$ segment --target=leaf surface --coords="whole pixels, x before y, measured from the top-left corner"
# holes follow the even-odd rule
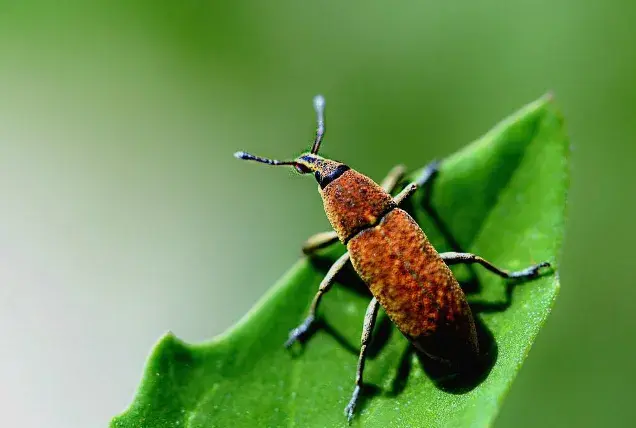
[[[290,351],[282,347],[290,330],[301,322],[328,264],[345,249],[339,244],[316,260],[302,259],[292,267],[238,324],[225,334],[203,344],[185,344],[170,333],[161,338],[150,355],[139,390],[129,408],[110,422],[112,427],[315,427],[347,426],[343,411],[352,391],[363,317],[370,296],[351,270],[343,274],[324,300],[319,314],[323,325],[303,345]],[[432,186],[432,216],[423,209],[423,190],[414,196],[410,210],[439,251],[458,249],[479,254],[503,269],[516,270],[547,259],[557,267],[563,235],[568,184],[568,144],[560,114],[549,96],[544,96],[503,121],[483,137],[443,161],[439,176]],[[464,286],[480,328],[482,345],[491,362],[475,379],[461,380],[435,370],[425,359],[413,353],[407,341],[380,311],[364,379],[368,385],[352,425],[370,427],[427,426],[489,426],[493,421],[505,395],[551,309],[559,288],[558,270],[528,282],[512,284],[477,267],[453,269]]]

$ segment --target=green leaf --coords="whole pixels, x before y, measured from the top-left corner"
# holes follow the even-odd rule
[[[345,274],[324,299],[320,314],[324,324],[303,346],[291,351],[283,348],[289,330],[301,322],[329,262],[345,250],[339,244],[318,262],[301,259],[233,329],[208,343],[189,345],[168,334],[162,338],[151,353],[138,393],[128,410],[113,419],[111,427],[274,427],[281,426],[318,427],[347,426],[343,411],[352,391],[362,320],[370,296],[352,273]],[[430,218],[421,207],[422,191],[413,199],[413,213],[440,252],[451,248],[442,231],[448,232],[463,250],[479,254],[502,268],[516,270],[546,259],[556,265],[562,243],[568,182],[568,144],[561,116],[548,95],[523,108],[479,140],[445,160],[433,186],[432,203],[438,215]],[[492,423],[504,397],[552,306],[560,285],[556,270],[535,280],[513,285],[479,267],[456,269],[459,280],[467,284],[467,295],[482,331],[491,364],[475,379],[459,380],[438,372],[410,350],[409,344],[381,312],[365,373],[365,382],[369,384],[352,426],[486,426]]]

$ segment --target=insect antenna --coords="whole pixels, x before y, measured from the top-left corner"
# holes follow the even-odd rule
[[[289,165],[296,166],[299,164],[295,161],[284,161],[257,156],[251,154],[243,151],[239,151],[234,153],[234,157],[245,160],[249,160],[276,166],[281,165]]]
[[[324,109],[325,105],[325,98],[321,95],[316,95],[313,100],[313,105],[316,112],[317,118],[317,123],[316,136],[313,144],[311,150],[311,154],[317,154],[319,150],[325,131]]]

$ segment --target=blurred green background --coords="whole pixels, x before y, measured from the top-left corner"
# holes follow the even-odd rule
[[[634,241],[634,157],[636,153],[636,3],[628,1],[541,0],[533,1],[260,1],[66,1],[0,0],[0,335],[0,405],[5,426],[46,427],[102,426],[130,402],[152,343],[168,328],[189,342],[207,339],[235,323],[300,255],[299,246],[307,236],[328,226],[312,179],[233,160],[231,154],[239,148],[274,157],[289,157],[309,147],[315,125],[310,97],[319,92],[327,95],[327,135],[323,151],[378,179],[399,161],[414,169],[457,150],[527,102],[552,89],[565,114],[573,148],[569,222],[561,267],[562,293],[506,401],[496,426],[626,426],[633,417],[635,298],[631,245]]]

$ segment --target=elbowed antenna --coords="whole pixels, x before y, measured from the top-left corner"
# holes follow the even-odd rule
[[[325,98],[321,95],[316,95],[313,100],[313,105],[316,112],[317,118],[317,125],[316,136],[313,144],[311,150],[311,154],[317,154],[319,150],[323,136],[324,136],[325,130],[324,110],[325,106]]]
[[[304,157],[300,157],[295,160],[288,160],[284,161],[257,156],[243,151],[234,152],[234,157],[244,160],[248,160],[275,166],[282,165],[294,166],[299,173],[304,174],[314,171],[315,169],[307,165],[307,159]],[[318,153],[325,130],[324,110],[325,104],[325,98],[321,95],[316,95],[313,100],[313,104],[317,117],[317,123],[316,136],[310,152],[313,156]]]
[[[234,153],[234,157],[245,160],[249,160],[267,164],[272,165],[289,165],[296,166],[299,164],[295,161],[283,161],[272,159],[256,156],[246,152],[240,151]]]

